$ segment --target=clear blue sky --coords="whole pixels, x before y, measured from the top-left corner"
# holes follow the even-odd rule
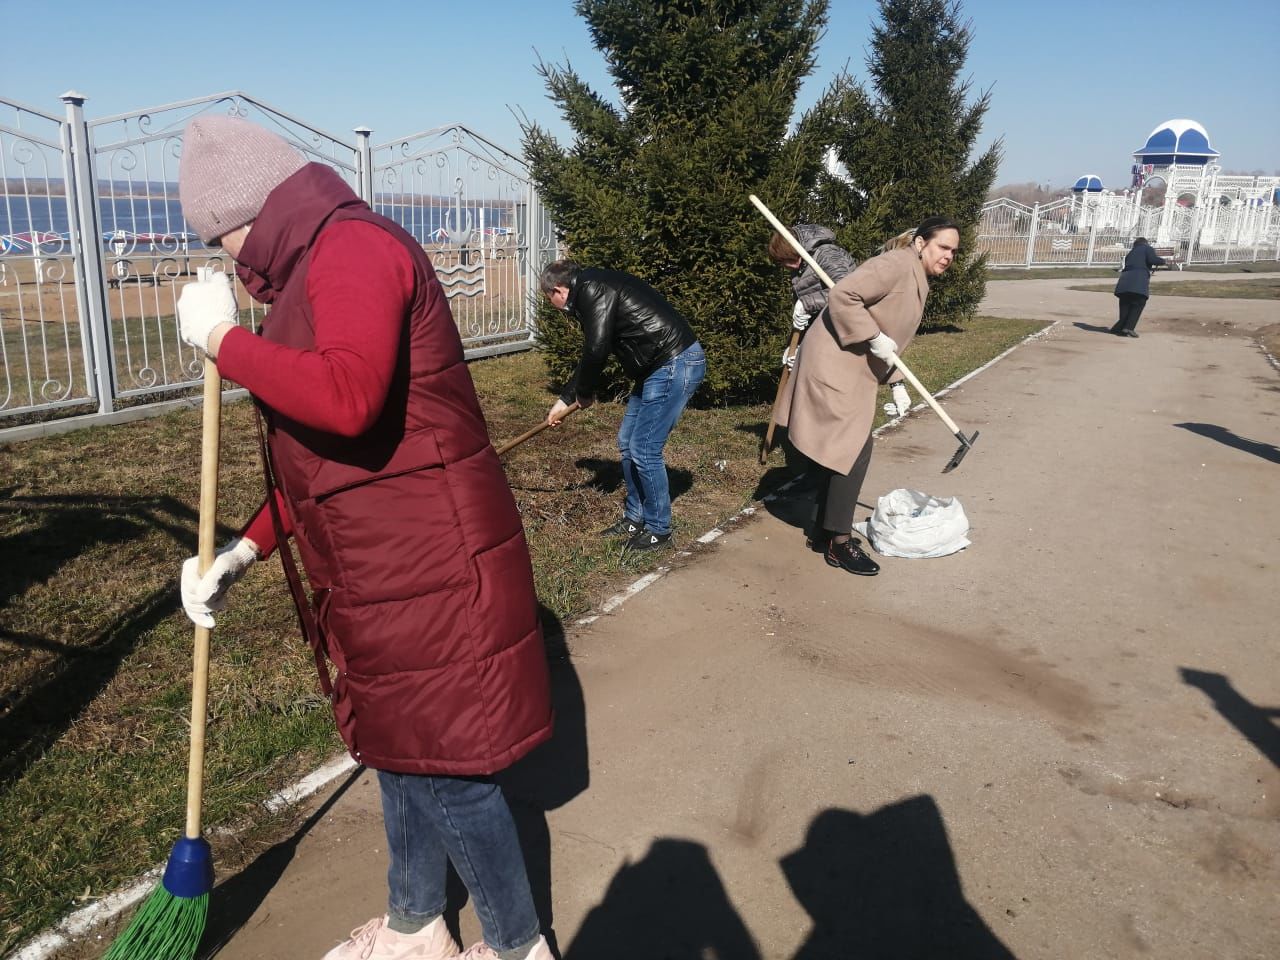
[[[0,0],[0,94],[60,115],[59,95],[72,88],[88,95],[87,116],[100,117],[237,88],[328,131],[349,137],[352,126],[370,125],[376,143],[459,120],[518,153],[519,127],[508,108],[520,109],[564,138],[568,135],[534,68],[536,54],[556,64],[568,60],[600,91],[612,93],[602,61],[568,0],[482,0],[473,4],[418,2],[400,4],[286,0],[223,0],[210,4],[113,5],[81,0],[56,4],[31,0]],[[1260,0],[1168,0],[1162,3],[1125,3],[1106,0],[967,0],[963,7],[975,30],[967,68],[975,89],[994,88],[982,141],[1005,137],[1005,157],[997,182],[1039,181],[1062,187],[1086,172],[1099,174],[1108,186],[1124,186],[1134,150],[1161,121],[1185,116],[1204,124],[1226,168],[1280,170],[1280,102],[1275,73],[1280,51],[1275,3]],[[832,0],[829,27],[819,49],[819,66],[802,91],[801,106],[807,106],[845,62],[864,79],[866,47],[876,6],[867,0]]]

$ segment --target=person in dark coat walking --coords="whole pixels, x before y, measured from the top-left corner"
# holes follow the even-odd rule
[[[183,565],[180,594],[190,619],[211,628],[231,586],[262,556],[278,548],[337,726],[355,761],[378,771],[390,863],[388,911],[353,931],[324,960],[443,960],[459,954],[443,918],[450,861],[470,892],[484,938],[464,955],[471,960],[552,960],[537,917],[515,824],[495,775],[551,736],[549,679],[526,540],[518,510],[487,432],[445,293],[420,245],[397,224],[373,212],[329,166],[309,162],[275,134],[237,117],[201,116],[185,131],[178,187],[186,221],[206,245],[222,247],[251,296],[271,305],[258,336],[239,324],[237,299],[225,272],[186,285],[176,307],[183,342],[217,361],[220,374],[248,388],[266,418],[269,479],[266,504],[201,578],[193,558]],[[304,594],[286,539],[296,543],[313,597]]]
[[[575,400],[584,409],[593,403],[603,368],[611,352],[634,383],[617,436],[626,494],[622,518],[601,533],[608,537],[627,537],[626,550],[645,551],[669,546],[672,538],[670,487],[663,452],[673,428],[706,375],[706,355],[688,321],[651,285],[622,271],[582,267],[571,260],[557,260],[543,269],[539,287],[551,304],[581,322],[584,336],[583,354],[572,378],[548,413],[547,423],[557,425]]]
[[[1123,268],[1113,293],[1119,299],[1119,316],[1117,322],[1108,332],[1121,336],[1137,338],[1135,327],[1150,295],[1149,285],[1151,272],[1157,267],[1166,266],[1166,261],[1157,255],[1144,237],[1137,237],[1125,258]]]

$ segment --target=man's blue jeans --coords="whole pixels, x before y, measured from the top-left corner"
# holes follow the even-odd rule
[[[428,776],[378,771],[390,861],[388,877],[390,914],[405,922],[426,925],[445,910],[447,861],[451,861],[466,887],[479,918],[485,943],[498,952],[531,946],[541,931],[513,818],[499,786],[487,778]]]
[[[701,344],[696,343],[653,372],[629,398],[618,436],[618,443],[626,488],[625,517],[634,523],[641,523],[652,533],[663,535],[671,533],[671,506],[667,472],[662,453],[668,438],[689,400],[705,377],[706,359]]]

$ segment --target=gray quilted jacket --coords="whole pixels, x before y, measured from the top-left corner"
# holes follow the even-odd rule
[[[792,227],[792,232],[806,250],[830,277],[833,282],[837,282],[855,269],[856,263],[849,253],[835,243],[835,237],[832,231],[824,226],[809,224],[798,224]],[[827,288],[807,262],[802,261],[800,268],[794,272],[791,281],[796,300],[804,304],[804,309],[815,318],[827,305]]]

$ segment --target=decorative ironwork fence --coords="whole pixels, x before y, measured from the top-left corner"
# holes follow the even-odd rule
[[[1160,247],[1171,247],[1184,262],[1205,264],[1280,259],[1280,213],[1275,204],[1213,208],[1186,207],[1175,204],[1158,207],[1131,207],[1131,214],[1100,216],[1096,200],[1073,196],[1030,207],[1004,197],[984,203],[977,230],[976,247],[991,266],[1015,266],[1120,265],[1135,237],[1144,236]]]
[[[423,244],[445,285],[468,358],[526,349],[535,342],[536,275],[558,252],[555,232],[520,159],[459,124],[372,146],[368,128],[356,128],[354,144],[238,91],[234,91],[86,122],[80,93],[64,94],[65,116],[60,118],[21,103],[0,99],[0,351],[4,379],[0,386],[0,440],[46,430],[48,422],[72,415],[77,423],[96,423],[137,414],[137,408],[162,409],[176,396],[191,395],[201,374],[200,358],[177,336],[175,304],[179,290],[203,265],[234,273],[220,248],[206,249],[186,225],[177,196],[177,173],[185,124],[200,113],[216,112],[248,118],[278,133],[310,159],[330,165],[377,211],[401,224]],[[237,283],[242,322],[256,330],[262,310]]]

